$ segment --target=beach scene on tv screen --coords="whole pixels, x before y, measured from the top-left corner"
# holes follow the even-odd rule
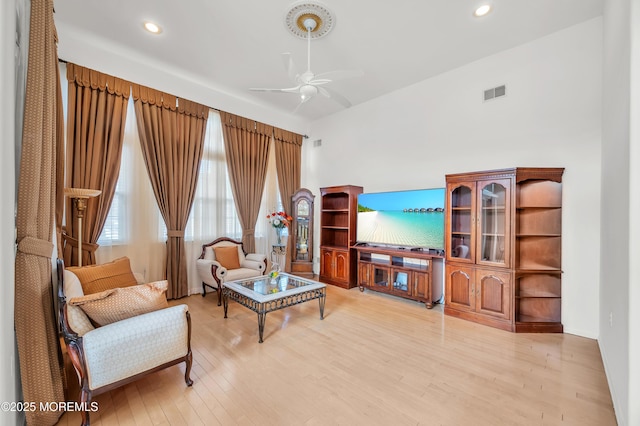
[[[357,240],[361,242],[401,247],[416,247],[436,249],[444,249],[444,214],[445,192],[444,188],[374,193],[366,193],[358,195]]]

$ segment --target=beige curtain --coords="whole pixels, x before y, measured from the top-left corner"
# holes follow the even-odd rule
[[[275,149],[276,159],[276,167],[278,179],[278,184],[283,204],[288,214],[292,214],[291,210],[291,196],[300,188],[301,172],[301,157],[302,135],[297,134],[284,130],[278,128],[274,128]],[[294,243],[293,238],[289,238],[286,255],[285,270],[290,271],[292,247]]]
[[[111,205],[119,174],[127,107],[131,84],[127,81],[70,63],[67,66],[68,94],[66,186],[72,188],[97,189],[103,191],[100,196],[88,200],[83,222],[82,265],[95,264],[95,251],[98,246],[97,241],[101,233]],[[72,199],[66,201],[66,234],[64,238],[64,260],[66,265],[77,265],[77,240],[79,233],[76,209],[72,206]]]
[[[57,247],[57,257],[63,260],[63,232],[62,234],[65,204],[64,183],[65,171],[64,164],[65,166],[64,120],[62,96],[57,96],[57,130],[56,139],[58,142],[56,146],[56,199],[55,203],[56,207],[55,212],[56,237]],[[60,69],[57,65],[56,70],[56,80],[60,86]]]
[[[167,254],[166,275],[169,282],[167,297],[172,299],[188,296],[188,285],[184,238],[184,231],[194,199],[200,163],[202,156],[206,126],[209,108],[205,106],[142,86],[133,84],[132,89],[136,118],[144,160],[158,205],[167,228]]]
[[[270,143],[273,132],[273,127],[262,123],[221,111],[221,117],[229,176],[232,190],[243,232],[242,239],[244,249],[248,252],[255,252],[255,227],[259,212],[267,168]]]
[[[53,17],[53,0],[31,0],[31,9],[29,47],[22,147],[18,183],[18,198],[16,222],[18,247],[15,262],[15,309],[14,316],[22,385],[23,401],[35,403],[36,411],[25,410],[27,425],[54,425],[63,412],[51,410],[39,411],[40,403],[64,401],[61,355],[56,331],[53,299],[51,259],[53,252],[52,240],[56,207],[56,162],[57,144],[62,142],[57,140],[58,106],[60,91],[57,68],[58,64],[55,27]]]

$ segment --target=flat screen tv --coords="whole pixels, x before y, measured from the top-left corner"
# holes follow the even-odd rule
[[[426,189],[358,194],[357,233],[357,242],[361,244],[380,245],[398,248],[414,248],[426,250],[444,250],[444,220],[445,188],[440,188]]]

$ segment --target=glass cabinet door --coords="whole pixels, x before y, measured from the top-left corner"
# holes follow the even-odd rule
[[[478,236],[477,243],[477,262],[482,263],[499,264],[503,266],[509,266],[509,261],[508,257],[509,249],[508,245],[509,219],[508,209],[510,203],[509,194],[510,180],[499,180],[497,181],[478,182],[477,204],[480,206],[478,214],[477,229]]]
[[[389,268],[387,267],[373,266],[373,278],[374,286],[381,289],[388,290],[389,288],[389,279],[390,275]]]
[[[293,218],[290,231],[290,243],[291,254],[289,258],[291,271],[297,274],[313,276],[313,234],[314,206],[314,196],[311,191],[305,188],[300,188],[291,196],[291,215]],[[323,263],[321,269],[326,269],[330,264],[326,265]],[[322,257],[324,262],[324,252]]]
[[[475,236],[474,223],[475,219],[474,215],[475,203],[475,182],[452,184],[448,187],[450,203],[449,208],[450,222],[449,220],[450,228],[447,234],[450,239],[448,242],[448,249],[447,258],[459,260],[468,259],[471,263],[473,260],[473,252],[474,248],[473,241]]]
[[[310,221],[310,203],[305,199],[299,199],[297,203],[294,214],[296,219],[296,229],[294,230],[296,248],[295,253],[295,260],[305,261],[309,260],[309,247],[308,243],[309,239]]]
[[[393,289],[397,291],[407,292],[408,290],[409,276],[409,272],[403,271],[399,271],[393,270]]]

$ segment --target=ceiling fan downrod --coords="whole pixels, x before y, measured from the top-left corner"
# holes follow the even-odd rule
[[[303,24],[304,26],[307,30],[307,49],[308,53],[307,68],[307,73],[311,73],[311,66],[310,62],[311,58],[310,52],[311,44],[311,32],[316,28],[317,24],[315,20],[311,18],[308,18],[304,20]]]

